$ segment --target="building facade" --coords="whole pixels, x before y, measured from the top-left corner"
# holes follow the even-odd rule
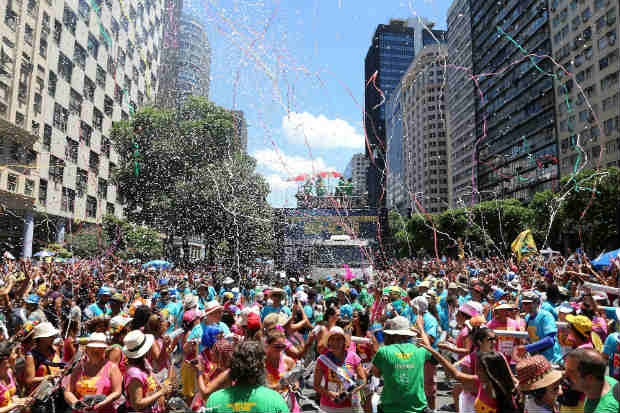
[[[555,108],[558,124],[560,175],[565,176],[573,173],[578,160],[582,163],[587,159],[586,168],[620,166],[620,43],[617,38],[620,27],[620,8],[617,1],[609,0],[588,0],[584,1],[550,0],[551,33],[554,58],[574,76],[567,75],[559,66],[554,71],[558,81],[555,86],[556,104]]]
[[[386,142],[387,146],[386,179],[386,205],[389,210],[395,210],[402,214],[407,214],[407,210],[410,206],[409,197],[405,185],[404,168],[405,168],[403,155],[404,151],[403,144],[404,139],[402,90],[400,82],[391,95],[386,104]]]
[[[549,8],[534,0],[513,0],[503,3],[488,0],[470,1],[473,53],[473,70],[474,74],[487,73],[500,73],[479,78],[479,89],[476,94],[476,142],[478,177],[477,189],[482,199],[513,198],[525,201],[531,199],[534,193],[557,186],[559,174],[557,162],[558,152],[555,109],[554,78],[548,74],[554,70],[551,60],[536,57],[528,58],[525,54],[551,55],[551,49]],[[517,47],[512,39],[517,39],[521,47]]]
[[[343,174],[345,179],[351,179],[353,186],[353,195],[360,196],[364,194],[367,190],[366,178],[368,169],[370,164],[369,160],[362,152],[354,155],[347,165]]]
[[[180,39],[181,29],[181,20],[183,8],[183,0],[162,0],[163,4],[164,12],[162,16],[162,26],[163,46],[161,56],[161,65],[159,87],[157,93],[157,102],[158,107],[176,108],[180,104],[183,94],[181,90],[177,90],[177,83],[181,66],[181,43]]]
[[[447,19],[447,33],[448,55],[446,104],[448,116],[448,131],[451,154],[450,185],[450,207],[455,208],[464,204],[469,205],[478,198],[472,194],[477,182],[477,168],[474,149],[476,139],[475,126],[475,106],[476,92],[474,83],[469,69],[473,67],[472,56],[472,36],[470,0],[455,0],[448,10]]]
[[[407,26],[407,22],[402,20],[391,20],[388,25],[380,24],[375,31],[365,61],[365,105],[364,122],[368,138],[365,155],[371,161],[367,173],[368,204],[373,207],[384,207],[386,200],[384,194],[384,189],[386,182],[385,170],[386,144],[386,132],[385,128],[386,112],[385,102],[389,97],[412,61],[415,54],[414,35],[415,29]]]
[[[405,188],[409,207],[413,212],[421,205],[426,212],[434,213],[443,211],[449,207],[449,184],[448,180],[449,160],[449,149],[446,128],[446,114],[444,92],[446,79],[444,70],[447,51],[446,44],[426,45],[416,56],[402,80],[403,138],[403,147]]]
[[[211,51],[203,23],[197,18],[185,12],[181,15],[179,35],[179,57],[178,59],[180,66],[176,83],[176,89],[181,96],[185,96],[189,95],[198,96],[209,98],[211,55]]]
[[[10,1],[0,12],[0,136],[0,193],[3,211],[13,208],[12,215],[17,216],[24,227],[23,238],[32,241],[34,221],[43,220],[56,227],[61,240],[67,222],[78,220],[90,223],[99,222],[105,213],[122,215],[122,208],[115,187],[110,181],[111,172],[119,158],[111,147],[109,136],[113,122],[129,118],[138,107],[153,100],[158,87],[159,60],[162,48],[162,7],[160,2],[151,0],[136,4],[106,0],[95,2],[83,0],[25,0],[20,2]],[[23,253],[29,257],[31,248],[26,241]]]

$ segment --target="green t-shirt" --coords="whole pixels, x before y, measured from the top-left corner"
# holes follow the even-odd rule
[[[264,386],[242,386],[238,385],[217,391],[210,396],[206,405],[207,411],[216,413],[249,412],[264,413],[268,412],[281,413],[288,413],[289,409],[284,399],[279,393]]]
[[[431,354],[426,350],[411,343],[403,343],[384,346],[379,349],[373,360],[373,365],[379,369],[384,380],[384,385],[381,397],[381,407],[385,413],[420,413],[428,406],[424,390],[424,367],[425,361],[431,358]]]
[[[614,396],[613,393],[614,386],[619,382],[612,377],[606,376],[605,379],[610,384],[611,388],[609,392],[608,392],[599,399],[595,400],[586,399],[584,406],[584,413],[618,413],[620,410],[620,405]]]

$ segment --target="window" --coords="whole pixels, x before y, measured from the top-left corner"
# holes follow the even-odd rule
[[[76,141],[68,137],[66,137],[65,152],[65,159],[74,163],[77,163],[78,159],[78,155],[79,143]]]
[[[63,19],[63,23],[69,30],[74,36],[75,34],[76,27],[77,21],[77,17],[75,13],[69,6],[65,4],[64,8]]]
[[[601,50],[605,49],[608,45],[608,38],[607,36],[603,36],[599,38],[598,45],[599,50]]]
[[[73,89],[71,89],[70,93],[69,108],[70,112],[78,116],[82,115],[81,114],[82,104],[82,97],[78,92]]]
[[[96,218],[97,212],[97,201],[94,197],[88,196],[87,195],[86,208],[86,214],[88,218]]]
[[[88,172],[85,170],[78,168],[77,167],[76,180],[77,197],[82,198],[86,192],[87,188],[88,176]]]
[[[41,36],[40,41],[39,53],[42,58],[46,58],[47,56],[47,40]]]
[[[114,215],[115,213],[115,206],[113,203],[107,202],[106,209],[106,213],[109,215]]]
[[[54,41],[57,45],[60,43],[62,32],[62,24],[57,20],[55,20],[54,26],[54,30],[53,37]]]
[[[61,52],[59,52],[58,69],[59,74],[66,82],[71,83],[71,80],[73,68],[73,64],[71,60],[65,55]]]
[[[49,164],[49,169],[48,175],[56,182],[62,181],[63,176],[64,172],[64,161],[60,159],[53,155],[50,155]]]
[[[53,126],[61,131],[66,132],[69,113],[67,109],[63,107],[58,103],[55,103],[54,111]]]
[[[581,17],[583,22],[587,22],[591,16],[592,14],[589,6],[582,12]]]
[[[52,128],[49,124],[45,124],[44,126],[44,130],[43,134],[42,143],[44,149],[49,152],[51,146],[52,132]]]
[[[87,47],[88,51],[95,60],[96,60],[98,56],[99,44],[98,40],[90,33],[89,34],[88,38]]]
[[[116,72],[116,68],[114,60],[112,57],[113,56],[108,56],[107,65],[107,70],[113,77]]]
[[[87,27],[89,25],[90,7],[87,1],[85,0],[79,0],[78,11],[80,15],[86,24]]]
[[[69,212],[73,213],[74,211],[75,195],[75,191],[69,188],[63,187],[62,190],[61,206],[61,210],[65,212]]]
[[[39,114],[41,113],[42,105],[42,97],[40,93],[35,93],[33,107],[35,114]]]
[[[610,74],[601,80],[601,90],[605,90],[612,87],[614,85],[618,84],[619,76],[620,72],[616,72]]]
[[[99,156],[96,152],[92,151],[90,151],[89,160],[89,167],[93,173],[98,173],[99,163]]]
[[[104,69],[100,66],[98,64],[96,74],[96,81],[99,86],[104,89],[105,89],[106,83],[106,73]]]
[[[8,191],[12,192],[16,192],[17,190],[17,176],[13,174],[9,173],[8,175],[7,182],[7,187]]]
[[[84,76],[84,88],[83,93],[85,97],[85,98],[92,102],[93,102],[95,93],[96,87],[95,83],[89,78],[86,76]]]
[[[99,198],[107,199],[107,181],[103,179],[99,178],[98,183],[98,189],[97,194]]]
[[[597,19],[595,24],[596,32],[599,32],[605,28],[606,24],[606,16],[603,16],[598,19]]]
[[[111,117],[113,114],[113,105],[114,105],[113,101],[110,97],[106,95],[104,98],[104,111],[105,115]]]
[[[103,136],[101,142],[101,153],[107,157],[111,156],[110,155],[110,148],[111,146],[110,141],[107,137]]]
[[[87,54],[86,50],[76,41],[74,45],[74,61],[84,69],[85,67],[86,62]]]
[[[36,14],[38,10],[38,7],[37,0],[28,0],[27,5],[27,10],[28,14],[34,17]]]
[[[80,136],[81,140],[83,140],[86,146],[90,146],[92,135],[92,128],[86,122],[82,121],[80,121]]]
[[[40,206],[44,206],[46,205],[47,195],[47,181],[43,179],[39,179],[39,192],[38,196]]]
[[[607,66],[608,68],[609,62],[609,58],[606,56],[599,60],[599,70],[604,70]]]
[[[48,86],[48,94],[53,97],[54,97],[56,92],[57,78],[56,74],[52,71],[50,71],[48,77],[49,75]]]
[[[32,46],[33,43],[34,35],[32,27],[28,24],[25,25],[24,41],[30,45]]]
[[[93,123],[95,128],[101,131],[103,127],[103,115],[95,106],[93,109]]]

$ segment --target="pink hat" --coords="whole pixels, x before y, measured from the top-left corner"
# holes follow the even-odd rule
[[[479,315],[480,313],[477,308],[473,305],[471,301],[467,301],[469,302],[464,303],[459,307],[458,311],[463,313],[471,317],[473,317]]]
[[[194,309],[190,309],[192,310],[187,311],[183,314],[183,318],[182,318],[184,322],[192,322],[198,318],[202,317],[202,312],[200,310]]]

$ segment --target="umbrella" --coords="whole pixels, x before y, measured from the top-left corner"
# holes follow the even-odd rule
[[[612,264],[612,260],[620,258],[620,249],[619,249],[605,253],[602,253],[601,255],[591,262],[595,269],[604,269],[608,267]]]
[[[173,266],[173,264],[167,261],[161,260],[154,260],[146,263],[142,265],[142,268],[147,268],[152,267],[158,269],[165,269]]]
[[[47,251],[44,250],[39,252],[33,255],[36,257],[45,257],[54,256],[55,254],[55,253],[48,251]]]

